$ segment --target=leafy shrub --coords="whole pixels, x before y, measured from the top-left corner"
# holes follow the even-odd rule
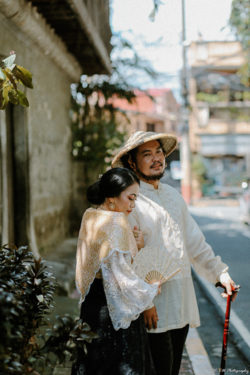
[[[85,341],[89,342],[96,337],[88,325],[80,320],[75,321],[71,316],[57,316],[55,321],[50,328],[47,316],[53,306],[53,296],[55,288],[55,278],[49,270],[42,259],[35,259],[27,247],[11,248],[3,247],[0,252],[0,325],[1,331],[0,354],[0,373],[5,375],[14,374],[30,374],[34,375],[45,374],[51,374],[56,363],[63,363],[67,358],[74,360],[79,349],[84,353]]]

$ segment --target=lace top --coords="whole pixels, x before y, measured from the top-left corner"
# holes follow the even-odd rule
[[[149,285],[138,277],[131,268],[131,259],[137,254],[137,246],[131,229],[126,216],[122,213],[90,208],[84,213],[79,234],[76,259],[76,285],[81,294],[81,302],[85,298],[98,271],[101,270],[103,281],[109,312],[113,325],[116,330],[120,328],[128,328],[132,320],[136,319],[142,311],[152,306],[152,300],[156,296],[158,289],[158,285]]]

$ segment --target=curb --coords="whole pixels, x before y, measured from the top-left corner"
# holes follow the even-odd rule
[[[242,321],[235,312],[231,306],[230,319],[229,330],[232,336],[234,342],[247,361],[249,363],[250,353],[250,333],[249,331]],[[218,290],[214,286],[214,285],[203,279],[194,271],[193,274],[194,277],[198,282],[205,294],[209,301],[213,303],[221,319],[224,323],[225,318],[226,304],[226,300],[222,299],[220,294]]]
[[[215,373],[210,362],[208,355],[201,340],[197,330],[196,328],[190,328],[188,334],[186,342],[186,349],[192,365],[193,369],[195,375],[214,375]]]

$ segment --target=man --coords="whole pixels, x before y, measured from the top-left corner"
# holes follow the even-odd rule
[[[199,314],[191,274],[191,264],[203,276],[213,283],[220,281],[225,288],[228,294],[232,294],[232,287],[234,283],[227,272],[228,268],[207,244],[201,231],[189,213],[185,202],[177,191],[166,184],[162,184],[160,180],[164,173],[165,167],[165,159],[175,148],[178,140],[172,135],[138,131],[134,133],[113,159],[112,167],[121,166],[134,170],[141,180],[140,191],[135,208],[129,219],[134,231],[142,231],[144,238],[145,246],[152,249],[152,256],[154,256],[154,247],[166,252],[179,264],[181,271],[161,286],[161,293],[154,299],[154,307],[144,312],[144,320],[147,327],[151,350],[154,362],[158,375],[178,375],[184,346],[189,327],[196,327],[200,325]]]

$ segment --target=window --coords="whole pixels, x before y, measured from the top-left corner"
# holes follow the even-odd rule
[[[154,132],[155,130],[155,124],[153,123],[148,123],[146,124],[147,128],[147,131],[151,131]]]

